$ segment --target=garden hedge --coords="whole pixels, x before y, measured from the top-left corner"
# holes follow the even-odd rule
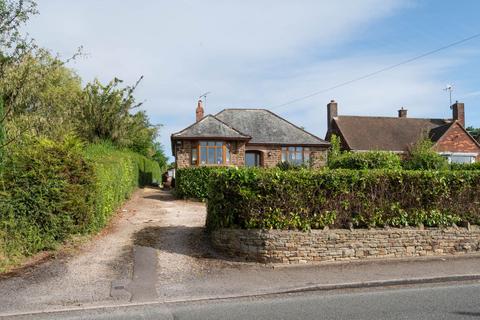
[[[401,169],[402,165],[401,158],[396,154],[392,152],[380,151],[370,151],[368,152],[345,152],[329,159],[328,166],[333,169]]]
[[[480,223],[480,171],[418,171],[396,170],[298,170],[292,171],[248,169],[229,169],[212,172],[210,176],[209,195],[207,206],[207,228],[211,230],[224,227],[275,229],[293,229],[308,230],[327,226],[340,228],[349,227],[416,226],[422,224],[426,226],[439,226],[450,225],[462,221],[476,224]]]
[[[96,145],[85,148],[74,138],[68,137],[62,142],[55,142],[45,139],[27,139],[9,146],[5,159],[3,172],[0,177],[0,271],[14,262],[18,258],[31,255],[41,250],[54,248],[73,234],[84,234],[98,230],[106,224],[109,218],[137,186],[153,182],[160,177],[158,165],[147,159],[132,152],[116,150],[108,145]]]
[[[209,187],[210,174],[215,171],[222,170],[221,168],[209,167],[192,167],[190,168],[184,168],[176,170],[175,186],[175,195],[180,198],[187,199],[191,199],[206,200],[208,196],[208,185]]]

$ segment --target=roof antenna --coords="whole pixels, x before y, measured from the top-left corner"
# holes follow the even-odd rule
[[[449,92],[449,96],[450,108],[452,105],[452,92],[454,88],[454,85],[452,84],[448,84],[445,86],[447,87],[442,90],[447,91]]]
[[[206,110],[206,105],[207,95],[211,93],[212,92],[207,92],[205,93],[200,96],[199,95],[199,100],[202,100],[204,103],[204,107]]]

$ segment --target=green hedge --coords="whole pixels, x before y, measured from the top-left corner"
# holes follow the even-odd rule
[[[116,150],[107,145],[96,145],[85,148],[74,138],[68,137],[62,142],[54,142],[49,140],[32,138],[9,146],[6,154],[3,173],[0,178],[0,270],[15,262],[18,258],[31,255],[41,250],[54,248],[73,234],[84,234],[98,230],[105,225],[111,215],[138,185],[154,181],[160,177],[158,166],[143,157],[131,152]]]
[[[401,158],[396,154],[392,152],[378,151],[371,151],[369,152],[345,152],[329,159],[328,166],[333,169],[399,169],[402,167]]]
[[[158,184],[161,178],[161,173],[158,163],[148,159],[141,155],[130,151],[119,150],[108,144],[98,144],[88,146],[84,152],[86,160],[92,164],[95,179],[94,190],[92,195],[94,204],[94,217],[90,226],[93,231],[97,230],[103,227],[108,220],[110,216],[130,195],[138,186]]]
[[[451,163],[450,165],[450,169],[453,170],[480,170],[480,162],[474,162],[476,163],[467,164]]]
[[[207,224],[209,230],[224,227],[275,229],[298,229],[305,230],[327,226],[338,227],[356,226],[354,227],[413,226],[421,224],[428,226],[442,226],[464,221],[476,224],[480,223],[480,172],[472,171],[429,171],[377,170],[324,170],[320,171],[304,170],[293,171],[242,169],[230,169],[212,172],[209,189]]]
[[[208,189],[210,177],[210,174],[215,171],[221,170],[223,169],[212,167],[192,167],[190,168],[176,169],[175,188],[175,195],[180,198],[187,199],[193,199],[206,200],[208,196]]]

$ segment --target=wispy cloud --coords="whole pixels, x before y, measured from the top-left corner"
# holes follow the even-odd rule
[[[72,65],[87,80],[97,77],[105,81],[117,76],[132,83],[142,74],[145,78],[137,93],[141,100],[146,99],[144,107],[156,122],[164,124],[162,141],[169,151],[169,134],[188,125],[194,120],[194,109],[197,97],[205,91],[211,91],[206,111],[213,114],[225,107],[259,107],[272,106],[375,70],[408,57],[401,54],[390,56],[373,52],[367,53],[353,52],[345,45],[363,38],[376,23],[410,6],[410,2],[392,0],[330,1],[307,0],[303,1],[219,1],[118,1],[114,0],[96,1],[92,0],[78,1],[46,0],[39,2],[40,16],[34,19],[28,30],[41,44],[68,55],[82,44],[90,55]],[[406,106],[411,114],[435,113],[444,114],[438,105],[442,97],[441,84],[435,80],[444,67],[456,62],[430,59],[313,98],[277,111],[322,137],[325,131],[324,106],[332,97],[339,100],[341,114],[394,114],[396,107]]]

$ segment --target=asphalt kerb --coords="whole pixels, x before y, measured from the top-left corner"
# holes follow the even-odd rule
[[[454,282],[480,281],[480,274],[469,274],[467,275],[457,275],[438,277],[399,279],[375,281],[357,282],[337,284],[319,285],[315,285],[261,293],[251,294],[222,296],[214,297],[185,299],[160,301],[151,301],[136,303],[113,304],[66,308],[49,310],[40,310],[24,312],[20,312],[0,313],[0,319],[5,318],[9,318],[63,313],[70,312],[90,310],[106,310],[118,308],[158,305],[163,305],[202,302],[225,301],[236,299],[261,297],[265,297],[286,294],[290,294],[306,292],[329,291],[351,289],[360,289],[403,286],[421,284],[436,284]]]

